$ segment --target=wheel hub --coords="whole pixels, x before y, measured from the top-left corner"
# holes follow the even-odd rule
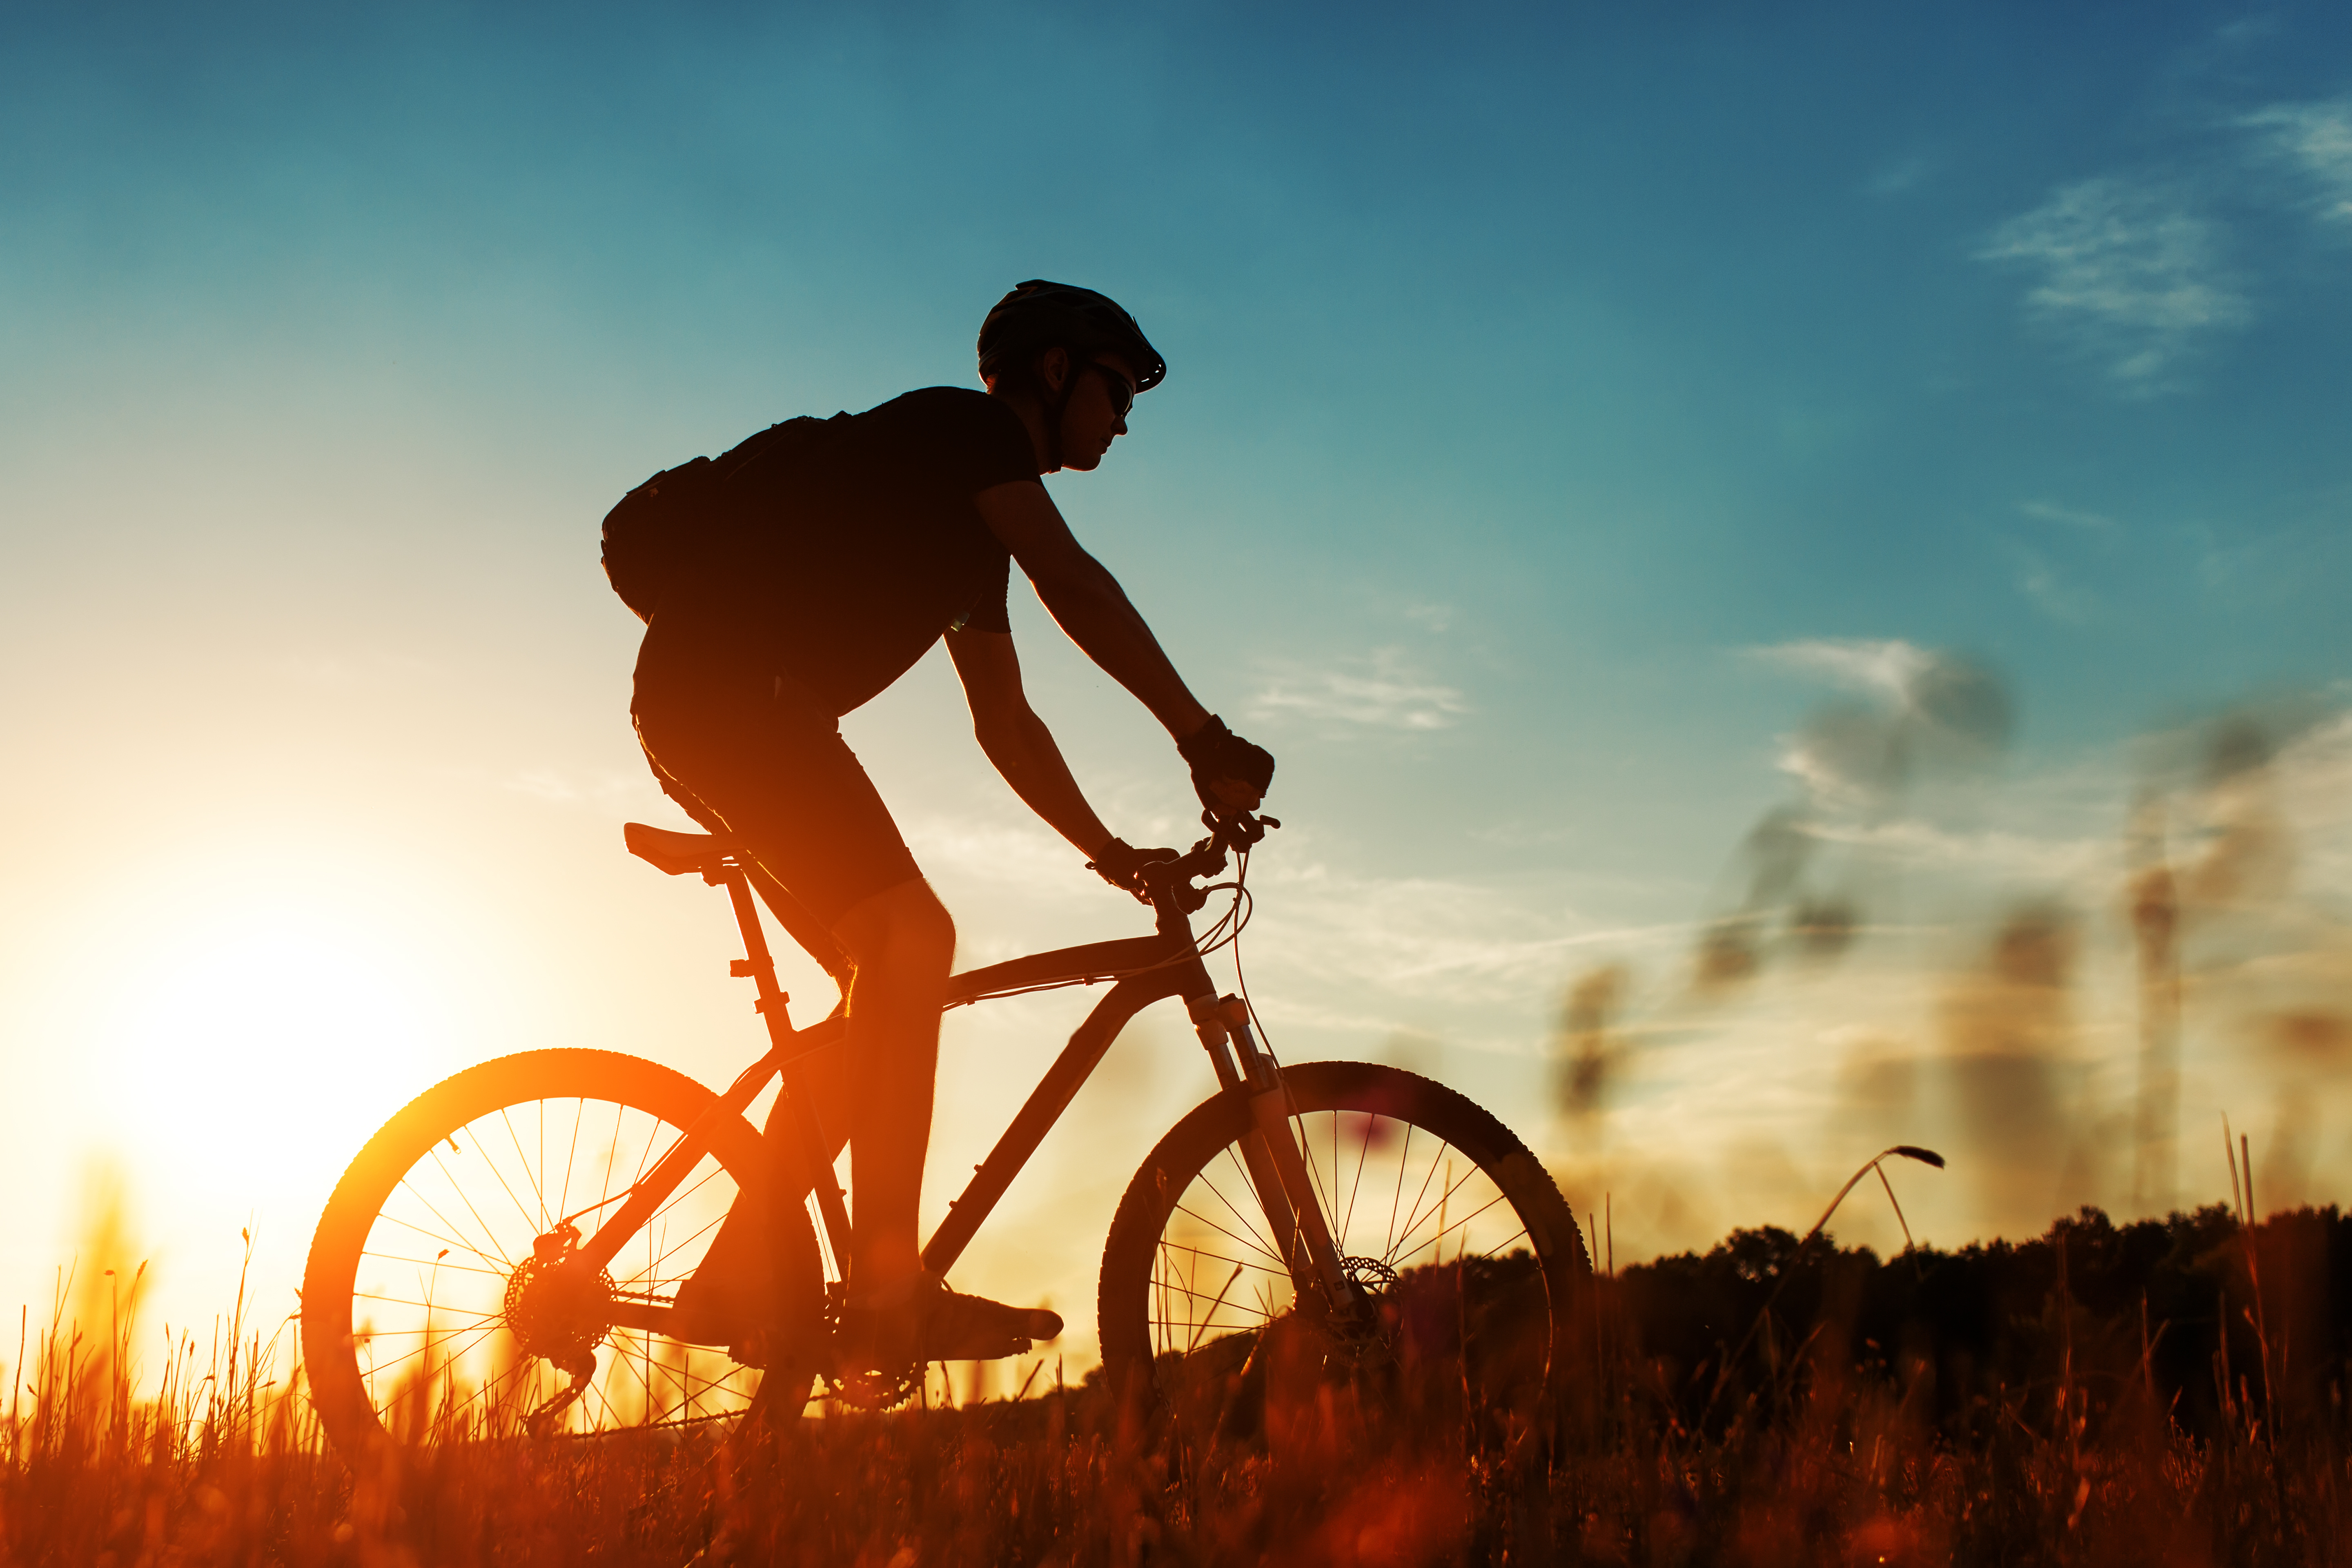
[[[578,1257],[579,1231],[567,1222],[535,1240],[532,1253],[510,1275],[503,1296],[503,1319],[525,1354],[542,1358],[577,1377],[593,1370],[595,1351],[614,1327],[612,1306],[615,1288],[609,1272]]]

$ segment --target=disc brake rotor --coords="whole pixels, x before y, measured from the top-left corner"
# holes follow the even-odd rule
[[[1334,1345],[1348,1360],[1360,1368],[1386,1362],[1394,1354],[1394,1332],[1380,1308],[1382,1296],[1399,1282],[1400,1275],[1394,1268],[1379,1258],[1349,1256],[1339,1260],[1342,1274],[1360,1294],[1361,1308],[1345,1313],[1335,1326]]]

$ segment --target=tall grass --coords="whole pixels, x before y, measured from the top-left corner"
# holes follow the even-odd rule
[[[1878,1259],[1763,1231],[1600,1280],[1574,1354],[1582,1372],[1574,1405],[1546,1424],[1457,1398],[1386,1417],[1270,1342],[1214,1430],[1188,1443],[1150,1440],[1092,1383],[1016,1401],[807,1421],[773,1438],[701,1428],[537,1443],[510,1440],[377,1457],[353,1475],[322,1448],[284,1324],[252,1323],[244,1300],[205,1339],[167,1329],[144,1347],[164,1360],[142,1398],[135,1311],[90,1329],[65,1321],[67,1289],[37,1333],[26,1313],[0,1449],[0,1562],[32,1563],[2294,1563],[2352,1560],[2352,1466],[2342,1375],[2341,1222],[2285,1215],[2252,1227],[2219,1208],[2147,1230],[2071,1221],[2035,1242]],[[1729,1377],[1717,1364],[1755,1327]]]

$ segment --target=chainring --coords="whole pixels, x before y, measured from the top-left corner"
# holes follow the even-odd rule
[[[893,1410],[909,1402],[924,1385],[926,1364],[919,1361],[896,1368],[860,1368],[843,1364],[840,1331],[845,1300],[845,1286],[838,1282],[828,1284],[823,1316],[824,1339],[827,1349],[827,1364],[820,1374],[830,1396],[855,1408],[874,1412]]]

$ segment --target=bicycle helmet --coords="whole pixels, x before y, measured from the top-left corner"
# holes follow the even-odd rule
[[[1139,375],[1137,392],[1148,391],[1165,378],[1166,365],[1130,315],[1098,291],[1034,279],[1022,283],[998,301],[985,318],[978,337],[979,366],[983,378],[992,378],[1007,367],[1054,346],[1063,347],[1080,358],[1111,352],[1129,361]]]

